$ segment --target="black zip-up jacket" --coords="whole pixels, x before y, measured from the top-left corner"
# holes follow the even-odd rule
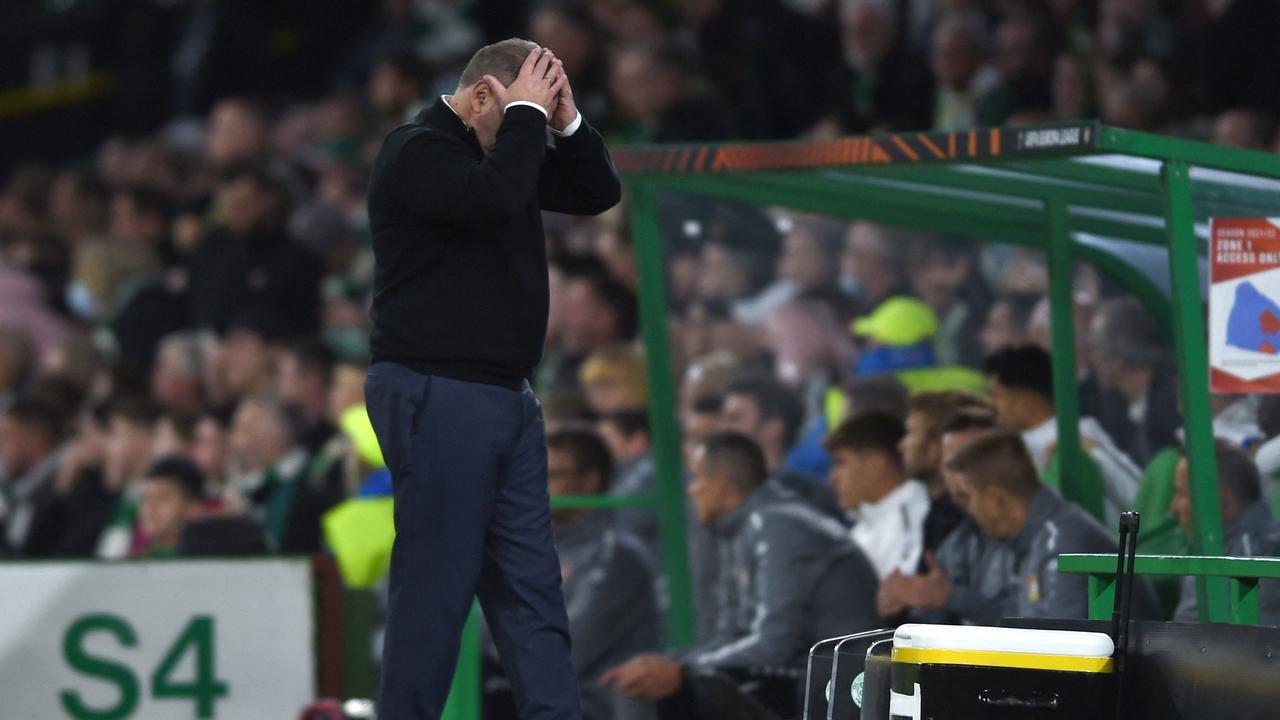
[[[392,361],[421,373],[519,389],[539,362],[545,338],[548,308],[547,257],[540,212],[544,210],[582,215],[600,214],[620,201],[620,183],[602,137],[584,121],[572,136],[559,138],[549,147],[545,116],[536,108],[519,105],[507,109],[492,150],[486,156],[473,133],[442,99],[388,135],[374,163],[368,202],[375,258],[371,346],[373,362]]]

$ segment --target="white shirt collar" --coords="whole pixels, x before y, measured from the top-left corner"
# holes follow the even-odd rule
[[[451,104],[451,95],[442,94],[440,97],[445,104],[458,119],[463,122],[464,126],[470,127],[462,117]]]

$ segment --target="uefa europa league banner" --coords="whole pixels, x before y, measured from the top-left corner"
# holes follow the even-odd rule
[[[293,718],[315,696],[315,621],[311,573],[307,560],[270,560],[160,561],[117,563],[52,562],[0,564],[0,717],[48,720],[171,720],[175,718]]]

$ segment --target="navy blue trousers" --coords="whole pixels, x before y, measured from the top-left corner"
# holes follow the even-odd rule
[[[512,687],[521,720],[580,720],[581,706],[576,677],[571,665],[567,617],[561,587],[561,575],[550,522],[545,435],[540,404],[526,384],[522,391],[419,374],[395,363],[376,363],[371,368],[365,385],[367,408],[393,480],[396,534],[390,569],[389,601],[378,712],[381,720],[435,720],[441,716],[454,673],[462,630],[474,598],[478,597]]]

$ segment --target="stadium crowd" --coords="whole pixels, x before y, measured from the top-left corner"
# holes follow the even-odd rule
[[[1078,267],[1074,297],[1085,469],[1076,482],[1097,490],[1093,508],[1060,499],[1045,265],[1034,252],[794,213],[665,197],[660,201],[673,359],[684,448],[699,646],[679,655],[664,655],[659,523],[651,510],[557,510],[554,517],[587,717],[687,716],[724,699],[702,674],[791,666],[815,639],[910,619],[984,624],[1005,615],[1083,617],[1084,581],[1055,573],[1057,552],[1113,552],[1115,519],[1127,507],[1143,511],[1145,550],[1185,551],[1190,514],[1174,359],[1159,323],[1090,267]],[[331,88],[310,100],[254,95],[251,81],[217,72],[221,17],[188,8],[190,32],[175,51],[173,118],[157,133],[112,137],[78,163],[21,166],[7,175],[0,202],[0,558],[142,557],[322,552],[329,546],[322,518],[350,498],[387,495],[389,482],[363,409],[372,264],[365,204],[369,165],[385,133],[452,88],[460,65],[486,37],[466,4],[387,1],[377,22],[334,59]],[[519,7],[523,34],[555,50],[573,81],[581,110],[611,143],[809,137],[885,130],[948,129],[1099,117],[1109,124],[1279,152],[1280,75],[1258,70],[1280,67],[1280,6],[1268,0],[1045,0],[696,0],[555,0]],[[546,215],[552,309],[545,355],[532,381],[544,404],[552,495],[649,495],[655,488],[644,350],[638,336],[636,265],[623,206],[595,219]],[[1273,490],[1280,459],[1280,404],[1266,397],[1213,397],[1227,547],[1240,554],[1280,554]],[[1142,612],[1195,618],[1193,588],[1155,586]],[[1264,585],[1264,619],[1280,622],[1275,589]]]

